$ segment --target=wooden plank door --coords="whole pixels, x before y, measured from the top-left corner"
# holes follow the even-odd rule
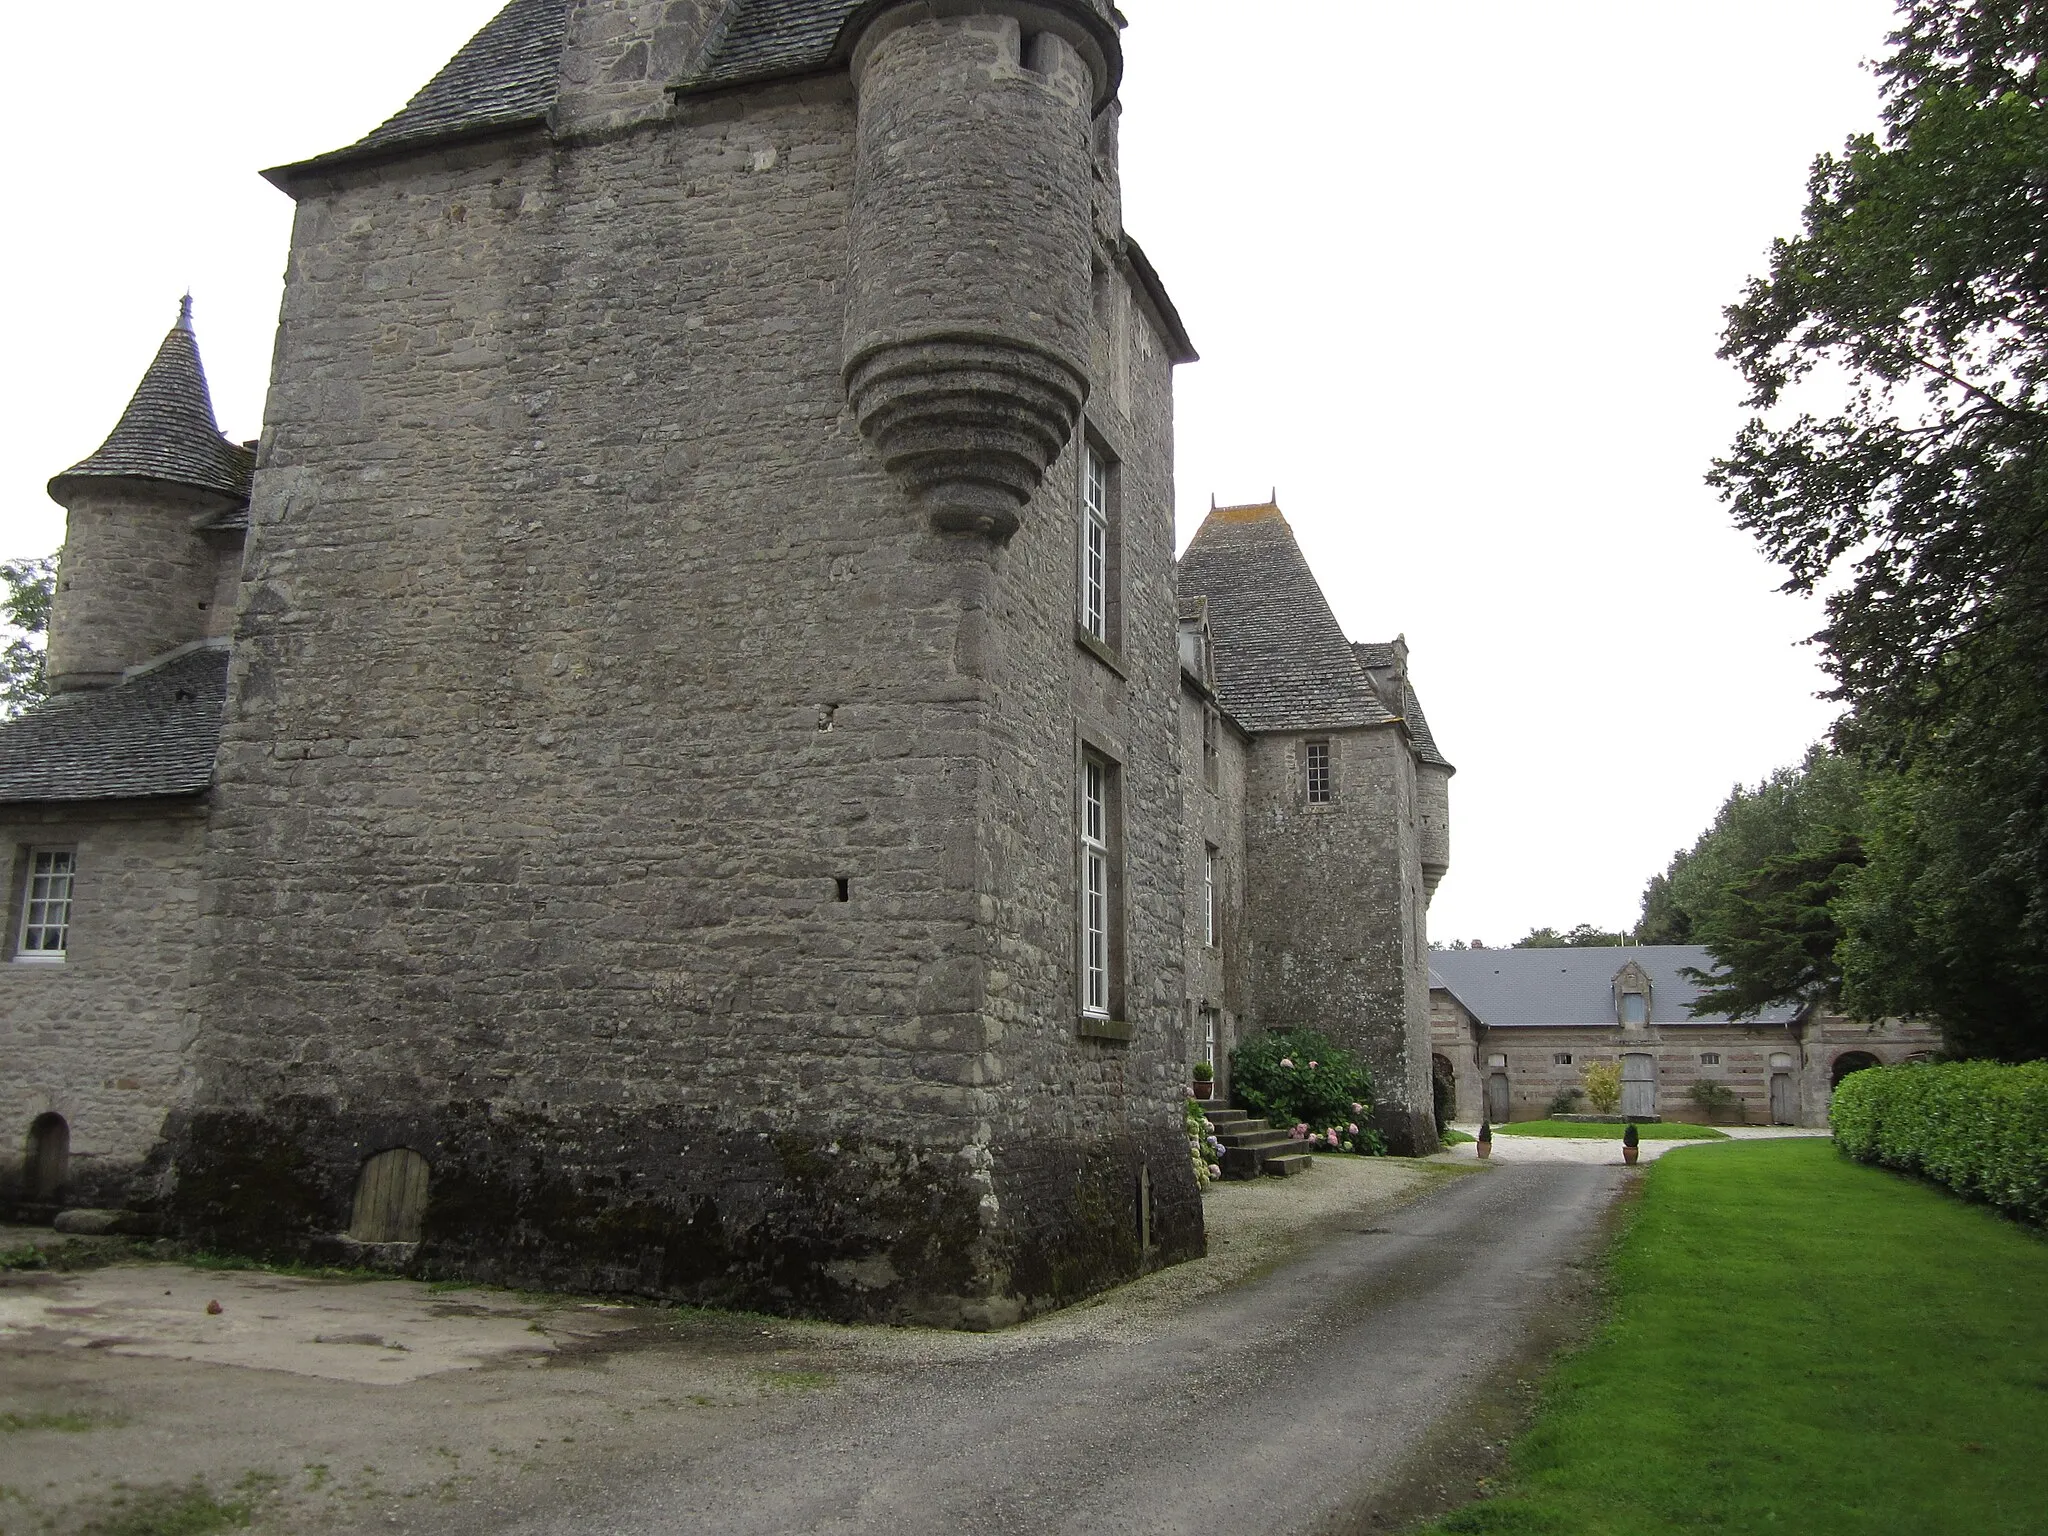
[[[1647,1116],[1656,1114],[1656,1082],[1655,1059],[1650,1053],[1625,1053],[1622,1058],[1623,1073],[1621,1111],[1627,1116]]]
[[[1486,1111],[1489,1122],[1506,1123],[1510,1116],[1509,1078],[1505,1073],[1495,1072],[1489,1076],[1487,1084]]]
[[[363,1165],[356,1189],[349,1237],[364,1243],[420,1242],[428,1190],[429,1166],[422,1155],[408,1148],[396,1148],[375,1155]]]
[[[1796,1123],[1796,1109],[1794,1101],[1792,1074],[1785,1072],[1775,1072],[1770,1077],[1770,1108],[1771,1122],[1776,1125],[1790,1125]]]

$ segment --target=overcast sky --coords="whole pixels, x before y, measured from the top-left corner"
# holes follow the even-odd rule
[[[1121,0],[1130,19],[1123,136],[1127,223],[1166,277],[1204,359],[1180,372],[1178,485],[1183,544],[1209,505],[1278,497],[1352,638],[1406,636],[1435,733],[1453,762],[1453,866],[1431,910],[1432,936],[1506,943],[1536,925],[1632,923],[1643,882],[1701,830],[1731,785],[1795,760],[1833,717],[1807,636],[1820,617],[1789,596],[1701,479],[1742,418],[1734,373],[1714,357],[1722,308],[1796,222],[1811,157],[1875,123],[1875,85],[1861,65],[1879,54],[1892,11],[1886,0],[1723,0],[1685,7],[1632,0],[1483,0],[1395,5],[1362,0]],[[10,16],[14,73],[13,234],[0,255],[12,317],[0,423],[0,555],[47,553],[63,533],[43,482],[94,448],[112,425],[190,286],[222,428],[238,439],[258,434],[291,208],[255,171],[349,143],[400,105],[496,9],[497,0],[103,1],[92,9],[92,70],[79,74],[77,13],[40,6]]]

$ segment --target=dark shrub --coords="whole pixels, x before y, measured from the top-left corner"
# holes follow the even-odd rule
[[[1231,1056],[1231,1082],[1234,1100],[1242,1107],[1282,1129],[1306,1128],[1307,1139],[1325,1149],[1380,1153],[1385,1147],[1368,1123],[1374,1089],[1367,1068],[1318,1033],[1297,1030],[1262,1033],[1242,1043]]]
[[[1548,1105],[1547,1114],[1552,1117],[1578,1112],[1578,1104],[1584,1096],[1583,1090],[1577,1087],[1567,1087],[1554,1095]]]
[[[1838,1147],[1859,1160],[1923,1175],[1970,1197],[1985,1200],[2012,1215],[2048,1225],[2048,1061],[2014,1065],[1980,1062],[1916,1064],[1862,1070],[1846,1077],[1836,1090],[1829,1115]]]

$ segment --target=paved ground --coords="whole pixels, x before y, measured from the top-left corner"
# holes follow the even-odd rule
[[[1468,1497],[1486,1450],[1442,1437],[1542,1346],[1626,1172],[1558,1162],[1477,1169],[1325,1158],[1305,1177],[1220,1187],[1209,1199],[1213,1255],[1052,1318],[995,1336],[845,1328],[377,1282],[347,1285],[156,1266],[10,1278],[0,1289],[0,1531],[85,1528],[124,1483],[146,1490],[191,1483],[258,1492],[257,1530],[470,1533],[1002,1533],[1183,1532],[1243,1524],[1301,1533],[1385,1530],[1439,1488]]]

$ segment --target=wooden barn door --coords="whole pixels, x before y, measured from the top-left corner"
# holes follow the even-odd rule
[[[1656,1081],[1655,1058],[1649,1053],[1625,1053],[1622,1058],[1623,1072],[1621,1111],[1626,1116],[1647,1116],[1656,1114]]]
[[[1790,1125],[1796,1123],[1797,1116],[1794,1099],[1792,1074],[1785,1072],[1775,1072],[1770,1077],[1770,1110],[1771,1122],[1775,1125]]]
[[[1486,1102],[1487,1119],[1495,1123],[1507,1123],[1510,1117],[1509,1077],[1504,1073],[1496,1072],[1489,1076],[1487,1083]]]

